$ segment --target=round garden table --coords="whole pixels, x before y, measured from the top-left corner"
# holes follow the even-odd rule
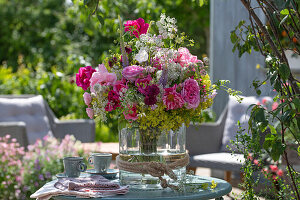
[[[169,199],[170,200],[174,200],[179,199],[177,200],[197,199],[201,200],[208,199],[214,199],[221,200],[223,196],[231,192],[232,186],[227,182],[223,180],[215,178],[208,177],[194,176],[190,175],[188,178],[189,182],[190,182],[199,186],[204,184],[208,184],[210,186],[213,180],[218,184],[213,190],[209,186],[207,189],[203,189],[197,188],[191,189],[191,186],[185,186],[186,192],[180,192],[174,191],[168,188],[159,190],[136,190],[130,188],[128,193],[124,195],[118,195],[110,197],[99,198],[95,198],[92,200],[150,200],[154,199],[165,200]],[[86,200],[86,198],[77,198],[73,196],[57,196],[52,199],[59,200]]]

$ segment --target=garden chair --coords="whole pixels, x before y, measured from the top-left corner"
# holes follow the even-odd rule
[[[231,145],[230,140],[235,140],[235,136],[237,133],[238,128],[236,124],[239,119],[243,128],[247,129],[247,125],[250,113],[250,110],[246,113],[248,106],[255,104],[260,100],[255,97],[244,97],[243,101],[239,104],[234,97],[229,97],[229,101],[216,123],[203,123],[200,125],[191,125],[187,129],[186,147],[190,155],[190,161],[189,168],[195,170],[196,167],[202,167],[221,170],[225,170],[225,180],[229,182],[231,181],[231,177],[232,171],[240,172],[244,159],[243,154],[236,153],[234,154],[228,149],[225,147],[228,145],[235,150],[237,150]]]
[[[72,120],[64,120],[64,121],[57,119],[47,103],[41,95],[0,95],[0,138],[8,134],[13,138],[16,138],[21,145],[26,147],[29,144],[33,144],[37,139],[41,139],[47,135],[53,136],[60,139],[64,138],[66,134],[74,135],[76,139],[82,142],[94,142],[95,138],[95,124],[93,120],[80,119]]]

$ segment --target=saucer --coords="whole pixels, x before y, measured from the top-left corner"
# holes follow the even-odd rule
[[[100,175],[108,179],[114,179],[118,173],[120,171],[117,169],[108,169],[106,173],[100,173],[95,171],[95,169],[87,169],[86,172],[93,175]]]
[[[55,175],[57,176],[55,177],[60,178],[69,178],[68,175],[67,177],[65,173],[59,173]],[[89,177],[90,175],[91,174],[81,172],[80,176],[78,177]]]

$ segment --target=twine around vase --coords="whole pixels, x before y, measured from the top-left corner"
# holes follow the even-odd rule
[[[168,164],[153,161],[149,162],[130,162],[122,160],[118,155],[116,158],[116,164],[119,169],[122,170],[135,173],[145,174],[149,174],[154,177],[158,177],[160,181],[161,186],[164,188],[171,187],[169,188],[177,189],[177,186],[173,185],[167,183],[166,179],[162,178],[164,174],[168,175],[171,179],[176,180],[177,180],[177,178],[175,174],[172,170],[183,167],[187,166],[189,163],[189,155],[187,152],[184,157]]]

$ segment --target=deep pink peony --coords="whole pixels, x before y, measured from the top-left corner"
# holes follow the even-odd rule
[[[143,67],[135,65],[131,65],[133,66],[128,66],[123,69],[122,74],[124,78],[132,82],[133,82],[142,75],[144,70],[146,70]]]
[[[76,73],[76,82],[77,86],[81,87],[84,89],[82,90],[87,90],[90,85],[90,80],[92,76],[93,73],[97,71],[90,66],[85,66],[87,67],[82,67],[79,69],[79,73]]]
[[[183,84],[183,88],[181,92],[181,94],[184,100],[187,104],[187,106],[185,106],[189,109],[193,108],[194,109],[198,107],[200,102],[200,88],[197,81],[193,79],[189,78],[190,79],[185,80]]]
[[[283,176],[283,170],[280,169],[275,173],[279,176]]]
[[[91,88],[90,87],[91,92],[95,93],[94,86],[95,84],[106,85],[114,85],[117,79],[117,77],[115,73],[109,73],[104,65],[105,64],[99,64],[98,70],[95,72],[93,74],[90,80],[90,84]]]
[[[147,77],[143,78],[139,78],[135,81],[135,85],[138,87],[138,91],[143,94],[145,94],[145,89],[148,85],[152,79],[152,78],[149,74]]]
[[[177,62],[183,67],[187,67],[189,63],[198,63],[203,61],[197,59],[197,56],[193,56],[189,51],[187,48],[183,47],[182,47],[178,49],[178,52],[179,54],[176,60],[174,61]]]
[[[128,106],[129,110],[123,112],[124,116],[126,120],[137,120],[138,118],[137,114],[137,110],[136,105],[131,105],[133,106]]]
[[[145,23],[144,19],[140,18],[136,19],[138,20],[129,20],[124,24],[125,28],[125,32],[130,31],[131,36],[132,34],[136,36],[134,37],[140,38],[138,37],[142,34],[146,34],[148,29],[149,25],[148,23]]]
[[[90,94],[86,92],[83,94],[84,101],[87,106],[89,106],[91,102],[92,99]]]
[[[184,101],[182,97],[179,93],[176,92],[176,85],[172,86],[174,87],[164,89],[165,92],[163,97],[163,101],[164,105],[166,105],[167,109],[166,107],[167,110],[172,110],[177,109],[183,107],[184,103]]]
[[[89,118],[92,119],[93,119],[94,115],[94,113],[93,109],[89,108],[86,108],[86,112]]]

